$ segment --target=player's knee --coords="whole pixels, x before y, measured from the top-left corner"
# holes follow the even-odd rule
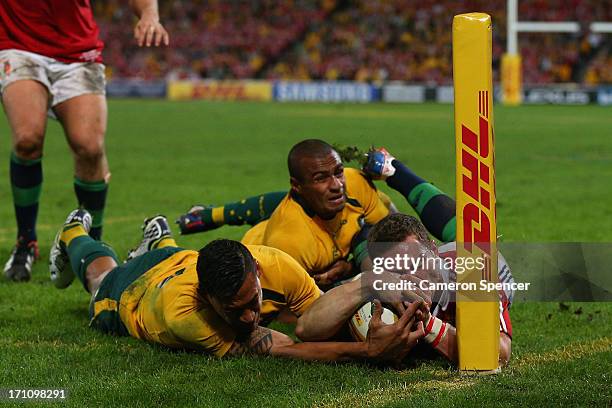
[[[91,294],[95,293],[108,273],[116,267],[117,267],[117,261],[112,257],[108,256],[104,256],[97,259],[92,262],[87,268],[85,272],[85,279],[87,287]]]
[[[42,156],[44,133],[42,130],[28,129],[23,129],[15,132],[15,136],[14,151],[19,158],[30,160],[38,159]]]
[[[81,164],[94,166],[99,163],[104,159],[105,155],[105,150],[103,141],[100,140],[80,145],[75,147],[75,154],[77,159]]]
[[[86,283],[88,291],[92,294],[95,294],[99,288],[103,279],[105,278],[109,271],[103,273],[99,273],[94,271],[86,271]]]

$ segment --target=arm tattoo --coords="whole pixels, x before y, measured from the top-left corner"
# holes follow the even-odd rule
[[[247,340],[241,343],[235,341],[229,351],[229,354],[235,356],[248,354],[269,355],[273,344],[272,333],[270,329],[263,327],[258,327],[250,336]]]
[[[234,342],[228,352],[228,355],[233,356],[241,356],[246,354],[248,350],[247,349],[245,344],[244,343]]]
[[[256,354],[267,355],[269,354],[273,344],[272,333],[270,329],[263,327],[258,327],[253,333],[249,341],[249,347],[252,352]]]

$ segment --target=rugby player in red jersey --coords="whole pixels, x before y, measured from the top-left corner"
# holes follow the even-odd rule
[[[4,269],[6,277],[17,282],[30,280],[32,264],[38,255],[36,223],[40,193],[43,179],[41,161],[48,114],[59,119],[74,157],[74,187],[79,205],[89,210],[93,216],[92,237],[99,240],[101,236],[103,215],[110,176],[104,146],[107,118],[104,66],[102,62],[103,43],[99,37],[99,28],[94,20],[90,0],[3,0],[0,6],[0,90],[3,107],[11,130],[12,148],[10,163],[10,176],[18,230],[17,243]],[[169,45],[169,36],[159,21],[157,0],[131,0],[130,5],[139,20],[134,29],[134,36],[139,46]]]
[[[309,309],[299,318],[295,332],[302,341],[324,341],[341,333],[347,322],[362,305],[368,301],[369,291],[365,290],[370,285],[358,279],[338,286],[327,292],[311,305]],[[390,253],[398,254],[411,249],[425,250],[432,257],[439,257],[443,259],[456,259],[456,245],[453,241],[436,248],[422,223],[414,217],[404,214],[396,213],[387,216],[373,226],[368,235],[368,253],[372,257],[386,256]],[[424,297],[431,296],[431,303],[423,304],[422,317],[426,335],[423,339],[432,348],[452,362],[457,362],[458,357],[457,346],[454,293],[446,289],[429,293],[425,292]],[[499,361],[502,366],[508,364],[511,354],[512,328],[509,312],[513,297],[513,290],[499,291],[500,341]],[[431,282],[454,282],[456,277],[455,271],[445,267],[441,269],[426,269],[416,272],[413,277],[403,276],[420,286],[419,281],[424,280]],[[498,278],[500,283],[510,284],[514,282],[509,266],[503,257],[498,252]],[[384,293],[378,293],[384,299]]]

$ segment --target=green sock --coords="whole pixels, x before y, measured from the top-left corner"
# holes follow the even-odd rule
[[[80,206],[88,210],[92,216],[92,225],[89,235],[97,240],[101,240],[104,212],[108,190],[108,184],[104,180],[94,181],[85,181],[75,177],[74,184],[74,189]]]
[[[26,243],[36,240],[36,222],[43,178],[41,159],[31,160],[19,159],[13,151],[10,160],[10,176],[14,207],[18,229],[18,238],[20,238]]]
[[[104,243],[93,239],[86,233],[81,224],[69,224],[64,229],[61,239],[66,247],[67,251],[73,271],[84,287],[87,291],[86,278],[86,271],[88,266],[95,260],[101,257],[111,256],[117,263],[119,263],[117,255],[111,247]]]
[[[393,160],[392,163],[396,170],[394,175],[387,178],[387,184],[394,189],[402,194],[417,213],[420,219],[429,232],[436,238],[444,242],[454,241],[456,233],[455,201],[432,184],[426,181],[420,177],[398,160]]]
[[[455,201],[431,183],[425,182],[417,185],[411,190],[407,198],[409,203],[413,207],[428,230],[437,238],[444,242],[454,241],[456,236]]]
[[[268,219],[287,193],[285,190],[281,192],[273,192],[247,198],[240,201],[226,204],[223,206],[205,209],[201,213],[204,224],[229,225],[241,225],[245,224],[254,225],[264,220]]]

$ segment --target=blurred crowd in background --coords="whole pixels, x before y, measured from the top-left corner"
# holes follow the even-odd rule
[[[160,13],[162,21],[171,36],[171,47],[159,49],[139,49],[132,38],[134,19],[124,0],[98,0],[94,3],[95,13],[105,45],[104,57],[110,78],[180,79],[195,78],[231,79],[237,78],[354,80],[368,82],[395,80],[434,84],[450,84],[452,80],[451,24],[453,15],[476,10],[486,10],[493,18],[493,66],[497,78],[501,57],[506,47],[506,0],[421,0],[417,2],[402,0],[160,0]],[[523,62],[523,77],[526,84],[573,82],[588,84],[612,83],[612,34],[598,34],[587,31],[591,21],[612,21],[612,2],[597,0],[519,0],[519,21],[579,21],[583,29],[577,34],[519,34],[519,47]]]

